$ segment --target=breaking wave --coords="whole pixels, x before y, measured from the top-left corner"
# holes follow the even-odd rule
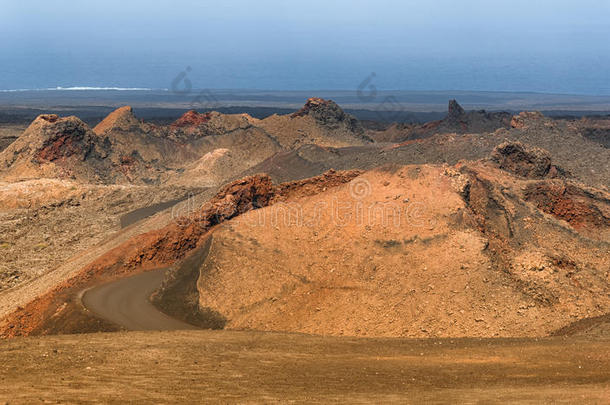
[[[141,91],[164,90],[168,89],[158,89],[135,87],[93,87],[85,86],[63,87],[60,86],[52,88],[26,89],[0,89],[0,92],[6,93],[15,92],[45,91]]]

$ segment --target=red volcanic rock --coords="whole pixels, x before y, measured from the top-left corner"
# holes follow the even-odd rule
[[[229,212],[223,211],[222,220],[228,219],[253,209],[260,208],[268,205],[275,194],[276,191],[271,179],[267,174],[259,174],[235,181],[222,188],[212,201],[217,207],[222,207],[226,201],[231,201],[231,209]]]
[[[205,113],[199,113],[194,110],[190,110],[185,113],[171,125],[175,127],[179,127],[196,126],[201,125],[207,122],[211,119],[211,115],[209,112]]]
[[[276,192],[269,175],[254,175],[233,182],[224,187],[208,202],[195,212],[179,219],[162,229],[142,235],[142,239],[135,246],[136,250],[127,254],[124,262],[129,267],[134,267],[148,262],[165,263],[181,258],[200,243],[201,239],[207,232],[212,227],[247,211],[269,205]]]
[[[87,125],[79,119],[75,117],[60,118],[56,115],[40,115],[34,122],[30,128],[41,127],[40,130],[31,131],[32,143],[39,143],[40,145],[34,152],[33,159],[40,161],[52,161],[73,156],[83,161],[93,146],[90,131]]]
[[[610,225],[610,220],[607,209],[599,208],[605,205],[607,208],[610,201],[603,196],[594,194],[586,191],[575,185],[563,182],[555,183],[542,182],[528,186],[525,192],[525,199],[533,203],[541,210],[559,219],[566,221],[573,227],[578,229],[588,227],[588,228],[607,229]]]
[[[60,134],[57,138],[51,140],[35,155],[35,159],[39,160],[54,161],[63,157],[68,157],[79,153],[80,148],[76,143],[74,138],[69,134]]]

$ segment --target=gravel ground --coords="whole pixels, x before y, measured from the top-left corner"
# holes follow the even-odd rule
[[[10,403],[208,403],[259,402],[326,403],[479,403],[605,403],[610,397],[610,355],[607,339],[557,338],[533,340],[448,339],[436,340],[331,338],[279,333],[210,331],[180,332],[138,332],[17,338],[2,342],[0,353],[0,398]]]

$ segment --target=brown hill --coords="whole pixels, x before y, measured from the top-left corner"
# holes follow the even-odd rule
[[[165,158],[173,148],[169,142],[151,138],[149,134],[150,125],[139,122],[135,117],[130,107],[123,107],[113,112],[95,128],[97,132],[91,130],[89,126],[76,117],[61,118],[56,115],[40,115],[16,141],[0,154],[0,170],[3,179],[8,181],[31,178],[68,178],[83,182],[98,183],[127,183],[144,184],[159,183],[166,172],[177,169],[165,164]]]
[[[227,115],[214,112],[201,114],[194,111],[188,111],[173,123],[167,126],[157,126],[139,122],[129,107],[124,107],[109,115],[96,129],[100,129],[99,135],[108,138],[114,151],[120,151],[122,156],[133,157],[127,163],[140,159],[144,162],[149,175],[156,172],[156,182],[172,184],[183,184],[193,186],[216,186],[232,179],[239,173],[260,162],[280,150],[276,142],[263,131],[251,125],[246,114]],[[144,178],[146,171],[141,171],[135,178]],[[222,155],[222,159],[215,159],[217,155]],[[135,166],[126,166],[133,171]]]
[[[209,255],[199,271],[197,282],[199,309],[225,319],[227,328],[301,332],[328,335],[443,337],[472,336],[545,336],[579,319],[610,313],[610,263],[607,253],[610,246],[610,195],[566,180],[518,176],[500,169],[494,161],[481,161],[452,166],[394,166],[365,173],[347,185],[327,189],[315,195],[289,197],[282,202],[244,214],[215,232]]]
[[[121,131],[128,132],[140,129],[143,124],[137,120],[130,106],[123,106],[110,113],[106,118],[93,128],[93,131],[97,134],[101,136],[110,131]]]
[[[337,335],[382,336],[544,336],[580,320],[610,313],[609,286],[610,194],[566,179],[523,175],[521,170],[502,171],[500,161],[486,160],[453,166],[395,165],[366,172],[331,172],[319,177],[273,186],[268,176],[256,176],[230,183],[206,204],[164,228],[137,237],[102,256],[75,277],[4,319],[2,329],[4,335],[99,330],[108,327],[94,320],[71,297],[88,286],[139,270],[176,263],[208,240],[210,230],[215,230],[208,254],[192,279],[189,267],[176,267],[158,299],[162,308],[167,291],[185,300],[171,305],[176,314],[208,325],[211,316],[229,328],[287,331]],[[528,167],[536,150],[524,149],[523,167]],[[176,288],[188,288],[189,294],[176,294]],[[495,154],[514,150],[503,145]]]
[[[158,126],[138,121],[129,105],[112,112],[92,130],[83,122],[75,117],[61,118],[55,115],[40,115],[12,145],[0,153],[0,174],[5,181],[32,178],[69,178],[87,182],[147,184],[172,183],[199,185],[218,185],[235,178],[238,174],[278,152],[282,148],[265,131],[252,125],[247,115],[226,115],[214,112],[203,114],[188,112],[170,126]],[[227,156],[214,167],[204,167],[210,156],[224,149],[228,150]]]
[[[201,272],[200,281],[213,274],[197,291],[197,310],[212,311],[226,318],[230,327],[265,328],[339,334],[339,329],[317,330],[332,322],[350,334],[386,335],[399,333],[385,322],[367,321],[393,310],[386,306],[370,307],[369,302],[392,302],[408,313],[394,284],[406,287],[394,272],[400,270],[416,284],[414,296],[425,318],[412,318],[414,325],[441,336],[472,334],[479,336],[513,335],[520,326],[523,334],[542,335],[573,320],[603,314],[606,309],[607,274],[595,271],[607,268],[609,150],[583,133],[591,123],[549,119],[538,113],[522,113],[512,118],[510,128],[479,134],[446,133],[395,144],[360,143],[357,126],[328,102],[313,100],[292,116],[275,117],[277,125],[271,132],[250,116],[189,112],[171,125],[157,126],[140,122],[127,107],[112,114],[93,132],[77,118],[39,117],[11,149],[0,154],[2,176],[73,177],[108,182],[176,183],[189,186],[222,184],[241,172],[270,174],[230,185],[193,219],[189,217],[159,231],[139,237],[102,257],[81,276],[91,283],[150,267],[175,263],[199,247],[215,224],[228,219],[228,227],[215,236],[208,263],[218,263],[218,273]],[[336,213],[300,224],[305,231],[279,227],[276,222],[300,212],[322,214],[325,206],[341,210],[346,196],[370,186],[375,191],[363,199],[380,216],[397,201],[416,212],[429,207],[435,220],[433,229],[395,229],[387,224],[347,228],[335,224]],[[78,277],[18,315],[13,333],[35,326],[38,333],[71,330],[70,315],[80,314],[77,307],[53,319],[67,323],[48,326],[49,317],[85,285]],[[486,323],[457,315],[452,325],[443,316],[435,324],[433,308],[446,308],[454,293],[445,289],[431,301],[429,285],[436,286],[434,277],[458,284],[472,277],[480,294],[469,291],[455,295],[461,311],[480,314]],[[351,176],[326,175],[283,186],[271,186],[271,180],[286,181],[315,176],[329,169],[370,169],[389,164],[387,170],[372,170],[353,189],[332,190]],[[255,213],[270,216],[277,224],[244,229],[238,216],[247,211],[238,207],[259,208],[270,202],[284,203]],[[343,305],[355,314],[351,322],[338,320],[339,312],[316,315],[324,306],[308,307],[309,295],[320,302]],[[468,267],[465,279],[443,272],[456,264],[447,257],[457,258]],[[298,124],[315,135],[330,146],[313,145],[299,135]],[[253,270],[246,283],[232,278],[231,270],[242,265]],[[242,290],[229,300],[219,286],[222,281],[242,286]],[[273,297],[259,291],[257,278],[269,281]],[[334,276],[338,267],[345,276],[328,285],[325,270]],[[375,277],[377,269],[387,284],[376,284],[360,274]],[[490,306],[512,313],[506,322]],[[231,227],[250,241],[241,246]],[[294,287],[298,293],[276,296],[275,287],[287,292]],[[289,277],[319,291],[288,283]],[[435,267],[429,279],[424,268],[434,261]],[[452,121],[463,115],[456,107]],[[551,321],[552,311],[564,314]],[[495,282],[485,291],[486,279]],[[409,329],[405,319],[396,324]],[[516,309],[511,300],[527,307]],[[416,270],[401,267],[401,260]],[[356,297],[361,288],[366,300]],[[303,309],[288,317],[292,308]],[[325,298],[320,291],[334,291]],[[497,271],[490,276],[486,265]],[[245,292],[260,301],[251,302]],[[345,294],[337,299],[334,289]],[[498,297],[491,286],[504,293]],[[464,164],[463,159],[480,161]]]
[[[261,127],[271,135],[284,149],[291,149],[306,144],[315,144],[323,147],[327,146],[338,147],[368,144],[372,141],[366,134],[364,129],[357,119],[343,111],[334,101],[317,98],[309,98],[302,109],[290,115],[273,115],[262,120],[253,120],[254,125]]]
[[[110,166],[106,159],[110,152],[110,145],[98,137],[86,124],[76,117],[69,117],[61,118],[56,115],[39,115],[19,138],[0,153],[0,172],[5,180],[11,180],[44,177],[58,177],[77,178],[83,180],[104,178],[106,172],[110,172]]]

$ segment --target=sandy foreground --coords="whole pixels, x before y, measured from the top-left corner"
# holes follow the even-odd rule
[[[590,338],[502,339],[365,339],[309,336],[297,334],[221,331],[185,331],[181,332],[132,332],[53,336],[9,339],[0,343],[0,399],[9,403],[114,403],[128,401],[164,403],[239,402],[355,403],[422,402],[474,403],[479,401],[532,403],[553,402],[607,403],[610,399],[610,340]]]

